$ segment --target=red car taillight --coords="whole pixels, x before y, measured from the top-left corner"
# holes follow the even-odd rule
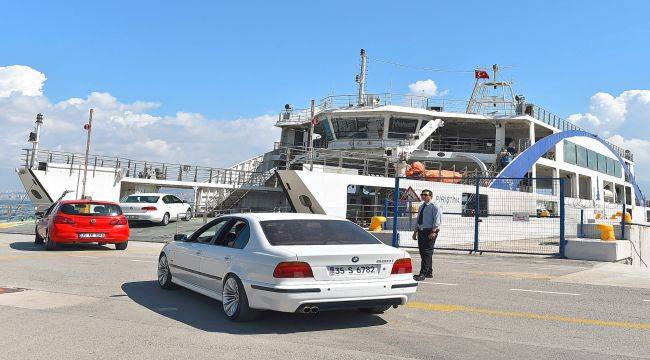
[[[54,222],[56,224],[68,224],[72,225],[76,224],[75,221],[70,218],[58,215],[56,217],[55,215]]]
[[[127,220],[125,217],[121,217],[116,219],[111,220],[109,224],[112,225],[127,225]]]
[[[312,269],[308,263],[304,262],[280,262],[275,268],[273,275],[276,278],[306,278],[313,277]]]
[[[152,206],[145,206],[147,207],[143,207],[140,209],[147,211],[156,211],[157,209],[156,207]]]
[[[394,274],[403,274],[412,273],[412,263],[410,258],[403,258],[395,261],[392,268],[391,275]]]

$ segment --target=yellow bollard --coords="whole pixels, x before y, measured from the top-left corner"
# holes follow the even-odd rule
[[[626,212],[624,218],[625,223],[630,223],[632,222],[632,218],[631,214]]]
[[[601,233],[601,240],[606,241],[613,241],[615,240],[614,229],[613,225],[607,224],[597,224],[596,227]]]
[[[381,231],[382,229],[382,224],[386,222],[387,221],[386,217],[382,216],[373,216],[371,219],[370,228],[369,226],[369,231]]]

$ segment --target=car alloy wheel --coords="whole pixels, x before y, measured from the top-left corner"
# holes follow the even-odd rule
[[[169,213],[165,213],[161,222],[162,225],[168,225],[170,220],[170,216]]]
[[[239,307],[239,303],[240,299],[239,294],[239,285],[234,277],[229,277],[226,281],[224,285],[223,294],[223,299],[222,303],[223,305],[223,309],[226,315],[231,318],[234,317]]]
[[[188,221],[192,219],[193,216],[192,211],[192,210],[188,208],[185,215],[185,219],[184,220]]]
[[[171,273],[169,267],[168,261],[166,255],[162,254],[159,259],[158,266],[158,279],[159,285],[163,288],[171,288]]]

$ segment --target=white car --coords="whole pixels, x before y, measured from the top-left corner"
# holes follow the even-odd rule
[[[190,236],[179,234],[161,250],[158,265],[158,282],[163,289],[171,288],[176,284],[221,301],[226,315],[230,320],[241,321],[252,319],[258,310],[272,310],[284,312],[316,313],[323,310],[357,309],[373,313],[381,313],[390,308],[405,304],[418,287],[413,279],[411,259],[406,251],[385,245],[362,228],[347,220],[323,215],[284,213],[246,213],[219,217],[204,225]]]
[[[123,199],[120,205],[124,214],[129,221],[146,221],[159,223],[166,226],[170,221],[174,221],[179,219],[188,220],[192,219],[192,206],[188,203],[171,194],[157,193],[140,193],[131,195]]]

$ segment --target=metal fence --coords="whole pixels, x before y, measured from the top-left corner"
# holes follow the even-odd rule
[[[441,231],[435,245],[435,249],[462,250],[473,252],[499,252],[533,254],[562,254],[565,236],[564,217],[564,180],[556,178],[533,179],[529,178],[506,179],[518,184],[515,191],[488,188],[494,178],[478,178],[464,179],[463,184],[458,184],[456,179],[443,179],[439,182],[433,182],[403,178],[396,178],[392,202],[387,211],[389,218],[386,227],[393,230],[393,244],[405,247],[417,247],[417,241],[410,238],[417,225],[417,219],[420,202],[415,195],[419,195],[422,190],[428,189],[433,192],[432,202],[438,204],[443,211]]]
[[[229,184],[237,186],[244,185],[263,185],[273,173],[273,171],[254,171],[238,169],[244,167],[252,167],[244,163],[237,164],[235,169],[231,168],[217,168],[180,164],[146,161],[117,157],[112,157],[96,155],[90,155],[88,161],[88,172],[93,173],[99,168],[105,168],[114,169],[116,175],[135,178],[192,182],[203,182]],[[71,173],[84,165],[85,158],[83,154],[40,149],[36,152],[31,149],[23,149],[23,159],[25,167],[32,167],[47,171],[49,163],[64,164],[69,166]],[[253,158],[246,161],[254,162],[257,158]]]

